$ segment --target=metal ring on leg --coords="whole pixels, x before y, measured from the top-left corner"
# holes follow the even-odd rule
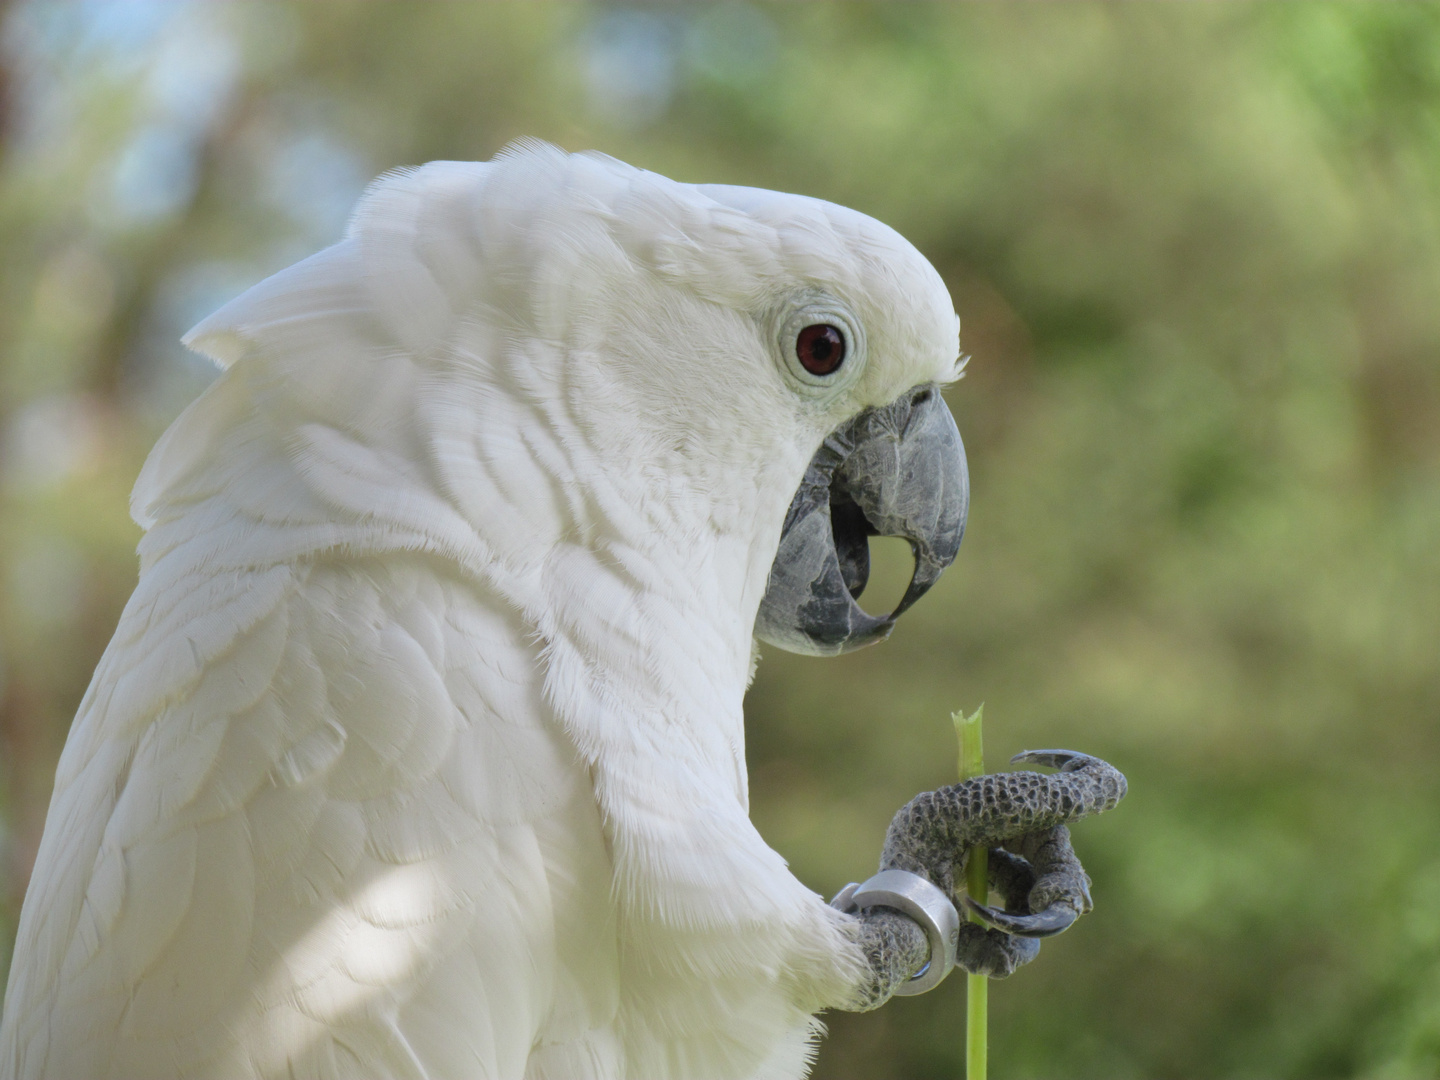
[[[849,913],[882,905],[900,912],[915,921],[925,931],[930,947],[928,963],[907,982],[895,990],[896,995],[909,996],[921,994],[939,984],[955,966],[960,920],[957,910],[945,893],[924,877],[904,870],[891,869],[882,871],[859,885],[847,885],[830,903],[839,910]]]

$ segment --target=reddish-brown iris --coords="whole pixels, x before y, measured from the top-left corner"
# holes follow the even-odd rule
[[[845,339],[839,329],[829,324],[815,324],[806,327],[797,335],[796,353],[802,367],[809,373],[819,376],[829,375],[838,369],[845,359],[846,349]]]

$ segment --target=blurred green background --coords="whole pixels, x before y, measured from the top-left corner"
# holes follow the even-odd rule
[[[67,726],[137,574],[127,492],[152,440],[214,373],[176,343],[187,326],[253,282],[339,237],[351,201],[377,172],[436,158],[483,159],[521,134],[607,152],[682,180],[752,184],[818,195],[878,216],[911,238],[945,275],[962,317],[969,372],[948,394],[971,452],[974,507],[961,559],[886,645],[835,661],[768,654],[747,703],[755,821],[806,882],[826,893],[871,871],[889,815],[914,793],[954,779],[950,709],[985,702],[991,767],[1025,746],[1070,746],[1110,758],[1132,781],[1123,807],[1074,831],[1095,884],[1096,912],[991,994],[994,1077],[1434,1077],[1440,1074],[1440,66],[1440,6],[1419,4],[511,5],[0,3],[0,859],[0,974]],[[962,1075],[963,980],[864,1016],[834,1015],[816,1077],[918,1080]],[[895,592],[903,561],[887,548],[874,590]]]

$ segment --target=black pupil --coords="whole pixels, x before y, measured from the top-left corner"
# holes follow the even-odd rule
[[[827,375],[836,370],[843,361],[845,354],[845,341],[838,329],[830,324],[815,324],[802,330],[797,339],[797,355],[803,367],[813,375]]]

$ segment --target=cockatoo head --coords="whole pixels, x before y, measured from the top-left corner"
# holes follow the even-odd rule
[[[820,442],[791,501],[756,623],[756,636],[791,651],[825,655],[854,649],[887,636],[896,618],[931,586],[959,549],[968,507],[968,474],[959,433],[938,389],[958,376],[958,320],[944,283],[929,262],[896,231],[858,212],[812,198],[752,188],[712,185],[689,187],[641,172],[618,209],[635,231],[616,230],[650,277],[629,302],[614,300],[634,338],[621,354],[649,358],[653,395],[673,402],[671,437],[683,443],[703,432],[703,455],[714,458],[714,447],[741,442],[760,449],[770,442],[809,448]],[[869,577],[868,536],[901,536],[910,542],[916,561],[912,583],[894,612],[880,618],[867,614],[856,602]],[[728,469],[752,470],[754,462],[730,461]],[[674,321],[655,323],[657,310]]]
[[[939,385],[958,377],[958,321],[942,279],[918,251],[892,229],[858,212],[817,200],[756,189],[710,186],[701,189],[719,202],[742,211],[780,238],[782,273],[770,282],[777,298],[767,325],[772,366],[781,372],[783,389],[801,409],[832,425],[793,498],[756,626],[757,637],[792,651],[827,655],[857,648],[887,636],[896,618],[933,584],[958,551],[968,511],[968,472],[959,432],[939,393]],[[856,604],[869,574],[868,536],[901,536],[910,542],[916,562],[910,586],[893,613],[877,619]]]
[[[327,465],[297,449],[320,427],[365,440],[375,461],[414,458],[421,443],[446,494],[514,580],[542,577],[557,546],[577,542],[635,552],[653,537],[725,581],[723,562],[740,566],[735,618],[759,637],[791,650],[832,654],[884,637],[897,614],[873,619],[854,602],[868,576],[867,536],[903,535],[917,554],[916,574],[899,610],[909,605],[954,557],[965,520],[968,492],[963,448],[937,387],[957,376],[958,320],[940,275],[901,235],[865,215],[815,199],[749,188],[681,184],[597,154],[570,155],[540,143],[520,143],[487,164],[440,162],[381,178],[361,201],[344,242],[262,283],[194,328],[186,342],[226,364],[244,358],[257,387],[284,385],[283,406],[300,433],[285,440],[314,486]],[[137,489],[137,506],[183,467],[159,464]]]
[[[582,211],[566,225],[589,266],[609,263],[600,294],[586,303],[590,386],[594,398],[619,397],[604,415],[625,417],[620,459],[685,469],[721,516],[730,496],[785,474],[797,447],[810,461],[797,488],[785,479],[788,511],[755,626],[757,637],[792,651],[829,655],[878,641],[955,557],[969,501],[962,440],[937,388],[957,376],[959,321],[942,280],[926,259],[896,231],[858,212],[812,198],[744,187],[681,184],[604,158],[567,158],[571,170],[590,181],[572,184],[604,199],[605,216]],[[869,569],[867,541],[870,535],[900,535],[910,542],[917,562],[911,585],[895,611],[877,619],[857,606]],[[566,289],[585,277],[577,260]]]

